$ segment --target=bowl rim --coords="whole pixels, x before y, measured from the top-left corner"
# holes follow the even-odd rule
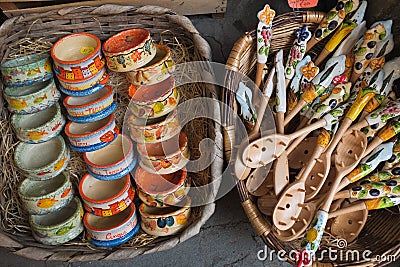
[[[23,86],[6,86],[4,89],[4,94],[6,98],[13,99],[24,99],[32,97],[37,95],[41,95],[43,92],[50,91],[54,88],[58,90],[55,84],[54,79],[53,77],[48,80],[37,83],[39,86],[39,84],[43,84],[44,86],[39,89],[38,90],[28,94],[22,95],[14,95],[10,94],[10,91],[19,90],[24,87],[26,88],[29,87],[33,86],[34,84],[27,85]]]
[[[18,188],[18,191],[19,195],[23,200],[28,201],[36,201],[53,195],[56,194],[68,184],[72,185],[71,181],[70,180],[70,176],[68,172],[64,171],[59,174],[51,179],[45,180],[32,180],[28,178],[27,178],[23,180]],[[60,175],[64,176],[64,180],[61,186],[55,190],[44,195],[42,195],[38,197],[30,197],[25,195],[22,191],[22,186],[26,183],[30,182],[40,183],[44,183],[49,182],[55,178]]]
[[[129,53],[135,50],[139,47],[145,44],[146,41],[150,39],[151,41],[151,36],[150,31],[149,31],[144,28],[133,28],[125,30],[124,30],[120,32],[109,37],[103,44],[102,49],[103,53],[107,56],[112,56]],[[119,52],[112,52],[107,50],[110,42],[116,38],[120,37],[121,36],[125,36],[132,32],[136,32],[137,31],[145,32],[146,36],[139,44],[135,46]]]
[[[157,57],[157,53],[161,50],[163,53],[165,50],[165,54],[162,59],[150,65],[151,61],[142,67],[135,69],[131,71],[126,72],[127,77],[128,76],[131,74],[137,75],[136,74],[136,73],[141,71],[144,72],[156,67],[161,64],[168,60],[171,56],[170,48],[166,45],[158,44],[155,43],[154,45],[156,46],[156,53],[155,57]]]
[[[126,192],[132,187],[129,174],[119,179],[125,179],[125,182],[123,188],[116,194],[108,198],[99,200],[96,200],[89,197],[85,194],[86,189],[85,191],[83,188],[84,182],[91,178],[98,180],[94,177],[88,173],[86,173],[82,178],[79,184],[79,193],[83,200],[90,203],[97,204],[104,204],[112,201],[123,195]],[[107,182],[112,182],[117,180],[99,180],[102,181]]]
[[[67,136],[68,137],[72,137],[72,138],[76,137],[77,138],[84,137],[93,136],[98,133],[103,131],[108,128],[113,124],[113,121],[115,124],[115,117],[114,113],[111,113],[110,115],[104,118],[104,119],[108,118],[107,123],[103,126],[100,128],[88,133],[82,134],[72,134],[69,129],[73,123],[74,124],[82,125],[82,123],[78,123],[73,121],[69,121],[66,125],[64,131]],[[85,124],[89,124],[99,122],[97,121],[93,121],[95,122],[83,123]]]
[[[183,153],[182,152],[186,149],[188,145],[188,141],[187,136],[183,131],[179,131],[181,132],[172,137],[166,140],[160,142],[152,143],[137,143],[137,150],[139,154],[147,159],[152,161],[157,160],[173,158],[173,157]],[[166,142],[177,137],[178,137],[179,146],[179,150],[176,150],[176,151],[166,155],[165,154],[161,156],[157,155],[150,155],[149,153],[145,153],[146,149],[144,148],[148,145],[153,145]],[[180,143],[181,138],[183,139],[182,144]]]
[[[146,208],[154,208],[156,207],[151,207],[147,205],[144,203],[141,204],[139,208],[139,213],[140,213],[142,217],[153,220],[162,217],[162,218],[170,216],[176,216],[187,211],[191,209],[191,198],[188,196],[186,196],[184,200],[181,201],[185,201],[185,205],[181,206],[182,207],[176,206],[170,206],[173,207],[179,207],[178,209],[174,211],[169,213],[159,214],[157,215],[148,213],[146,210]]]
[[[113,97],[113,94],[114,92],[112,87],[108,85],[105,85],[105,86],[96,92],[92,94],[85,96],[81,96],[77,97],[73,96],[67,96],[63,101],[63,105],[64,105],[66,109],[79,109],[88,107],[96,105],[111,97]],[[67,102],[72,98],[78,98],[87,97],[91,95],[100,93],[100,92],[104,90],[107,90],[107,94],[100,98],[94,99],[94,101],[86,103],[87,104],[80,104],[76,105],[70,104]]]
[[[85,32],[79,32],[77,33],[69,34],[61,38],[52,46],[51,53],[51,57],[52,57],[55,64],[58,63],[66,65],[72,65],[81,63],[86,61],[90,59],[99,52],[101,47],[101,43],[100,39],[96,36],[92,34]],[[78,37],[79,36],[86,36],[90,37],[95,40],[97,45],[93,52],[89,54],[85,57],[79,60],[67,61],[59,59],[55,54],[55,49],[64,41],[70,38]]]
[[[141,131],[147,130],[152,131],[156,130],[161,126],[166,125],[171,122],[177,120],[178,120],[178,114],[176,109],[174,109],[174,110],[163,116],[158,117],[154,118],[142,118],[138,117],[133,114],[132,113],[128,119],[127,123],[129,123],[129,127],[134,128]],[[143,125],[135,124],[135,122],[145,122],[147,123]],[[156,122],[152,123],[152,120],[157,120]],[[158,127],[153,127],[156,125]]]
[[[133,156],[133,143],[129,137],[123,134],[118,134],[114,139],[109,145],[98,150],[97,150],[90,152],[84,152],[83,156],[86,163],[88,165],[95,168],[102,168],[100,169],[109,168],[115,166],[123,162],[127,161],[128,157],[132,154]],[[119,137],[121,138],[121,141],[124,137],[129,143],[129,149],[127,153],[123,155],[125,156],[124,157],[116,162],[110,164],[104,165],[99,165],[92,162],[88,159],[87,154],[90,153],[101,153],[103,149],[104,150],[108,149],[111,144],[115,142],[117,142]]]
[[[136,212],[136,208],[133,202],[127,207],[127,208],[120,212],[111,216],[104,217],[100,216],[97,216],[88,212],[86,212],[83,219],[83,223],[86,228],[91,231],[102,232],[104,232],[119,228],[126,225],[129,222],[135,217],[137,217]],[[109,218],[115,216],[121,216],[122,213],[130,208],[129,214],[125,220],[118,225],[105,228],[98,228],[91,226],[88,222],[89,217],[94,216],[101,218]]]
[[[23,66],[28,66],[32,64],[35,64],[43,60],[46,60],[50,58],[50,53],[46,52],[40,52],[42,53],[37,53],[24,56],[8,60],[2,64],[1,63],[0,69],[3,70],[17,68]],[[15,66],[6,66],[14,62],[23,61],[29,59],[30,57],[32,58],[36,58],[36,60],[29,63],[21,64],[19,64]]]
[[[138,189],[147,194],[153,196],[163,194],[169,194],[174,192],[184,184],[188,178],[187,173],[186,167],[183,168],[179,170],[169,174],[156,174],[147,172],[147,171],[140,166],[138,166],[135,172],[135,181],[137,185]],[[167,190],[161,191],[155,191],[144,189],[143,188],[137,180],[141,171],[145,174],[157,175],[162,177],[162,179],[165,179],[161,176],[174,174],[178,172],[182,172],[181,175],[179,182],[172,187]]]
[[[141,89],[142,87],[144,88],[149,87],[150,89],[148,90],[159,90],[158,87],[161,87],[164,91],[162,95],[156,98],[144,100],[144,101],[137,100],[132,97],[130,97],[130,101],[134,104],[140,106],[146,106],[154,104],[154,103],[163,101],[167,99],[171,94],[173,95],[175,87],[175,81],[174,77],[171,75],[165,79],[164,80],[157,83],[151,84],[140,85],[130,84],[128,88],[128,91],[133,90],[137,91]],[[179,91],[177,91],[178,97],[177,96],[178,100],[180,96]],[[164,86],[164,85],[168,85],[169,86]]]

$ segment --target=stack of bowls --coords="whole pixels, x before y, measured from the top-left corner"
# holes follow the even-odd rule
[[[180,98],[179,92],[175,86],[175,82],[172,74],[175,68],[171,55],[170,49],[166,46],[154,43],[148,30],[137,28],[124,31],[112,36],[104,43],[103,48],[108,67],[112,70],[126,73],[126,77],[130,84],[128,90],[131,100],[128,109],[130,114],[127,121],[130,137],[137,142],[137,149],[139,156],[140,164],[135,173],[135,179],[138,190],[138,196],[143,202],[139,209],[142,229],[149,234],[159,236],[172,235],[183,229],[186,225],[190,214],[190,199],[187,195],[190,188],[190,179],[186,171],[185,167],[189,159],[189,153],[187,137],[180,129],[176,108]]]
[[[69,150],[60,134],[66,122],[58,102],[61,95],[57,89],[53,77],[49,54],[44,54],[31,55],[7,61],[0,67],[5,85],[4,94],[9,109],[13,114],[10,119],[17,138],[21,141],[15,148],[14,159],[16,165],[26,177],[19,186],[19,193],[23,206],[29,214],[29,220],[34,238],[41,243],[49,245],[56,245],[64,243],[77,237],[83,230],[82,218],[83,214],[82,206],[78,198],[74,198],[74,191],[68,173],[64,171],[68,164],[69,158]]]

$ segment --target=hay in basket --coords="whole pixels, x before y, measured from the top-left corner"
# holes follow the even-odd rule
[[[8,59],[23,55],[49,51],[53,43],[61,37],[74,32],[88,32],[97,36],[103,41],[112,35],[123,30],[138,27],[145,28],[150,31],[155,41],[170,46],[175,64],[193,61],[208,61],[210,57],[210,47],[186,17],[180,16],[168,9],[155,6],[141,6],[101,5],[92,7],[75,7],[21,15],[8,20],[0,27],[0,51],[1,63]],[[113,248],[100,248],[89,245],[83,233],[77,238],[61,246],[52,247],[43,245],[35,241],[31,234],[26,213],[21,207],[17,191],[18,186],[24,178],[14,165],[13,154],[17,141],[10,125],[10,115],[3,100],[0,95],[0,130],[1,134],[0,149],[0,222],[0,245],[19,255],[37,260],[56,261],[74,261],[119,260],[131,258],[144,253],[156,252],[171,248],[195,235],[214,212],[215,205],[212,201],[218,191],[222,169],[222,161],[221,152],[215,151],[217,156],[210,167],[197,173],[190,173],[193,186],[210,184],[208,195],[204,196],[209,204],[193,208],[190,225],[181,233],[172,237],[156,238],[141,231],[126,244]],[[199,142],[205,138],[210,138],[215,141],[216,147],[221,147],[222,139],[219,128],[213,121],[204,118],[192,120],[184,126],[184,131],[190,136],[189,143],[192,159],[200,158]],[[124,112],[129,102],[127,94],[128,83],[122,74],[109,72],[111,77],[109,83],[114,88],[119,106],[116,115],[117,125],[122,126]],[[202,96],[215,99],[216,92],[213,86],[201,83],[183,84],[179,89],[184,100]],[[72,152],[68,168],[75,186],[86,171],[85,163],[80,153]],[[219,110],[215,108],[215,115],[219,117]],[[0,84],[0,91],[4,88]],[[191,190],[197,190],[194,186]]]

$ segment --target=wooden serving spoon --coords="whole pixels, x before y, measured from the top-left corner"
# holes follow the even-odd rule
[[[312,154],[317,145],[317,137],[310,137],[304,139],[292,148],[291,144],[288,149],[286,151],[288,155],[288,160],[290,170],[291,169],[298,170],[302,169],[305,165],[308,157]],[[296,139],[295,143],[298,140]]]
[[[274,171],[271,167],[272,163],[266,166],[258,168],[251,173],[248,177],[246,181],[246,187],[250,194],[254,195],[255,196],[262,196],[264,195],[272,189],[273,189],[274,185]]]
[[[257,205],[261,213],[268,216],[272,216],[273,212],[274,209],[278,200],[276,196],[273,191],[274,190],[271,190],[264,195],[258,198],[257,203]],[[273,179],[269,180],[272,181],[272,180]]]

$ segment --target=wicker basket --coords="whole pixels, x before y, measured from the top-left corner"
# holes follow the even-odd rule
[[[213,200],[219,188],[220,180],[216,179],[222,171],[222,151],[215,153],[221,156],[215,158],[212,165],[199,173],[191,173],[192,182],[195,186],[210,184],[208,194],[204,196],[209,204],[193,208],[190,224],[183,232],[178,235],[162,238],[156,238],[148,235],[141,231],[126,244],[111,249],[92,247],[82,234],[77,238],[61,246],[53,247],[40,244],[34,240],[31,234],[26,214],[21,207],[16,189],[24,177],[18,172],[12,160],[13,151],[17,142],[11,129],[9,121],[10,115],[0,97],[0,128],[2,136],[0,140],[0,186],[1,190],[0,199],[0,246],[4,247],[19,255],[37,260],[54,261],[70,261],[120,260],[132,258],[138,255],[165,250],[171,248],[197,234],[200,229],[213,213],[215,208]],[[12,51],[10,49],[22,38],[38,39],[53,43],[61,37],[74,32],[89,32],[96,35],[103,41],[113,34],[129,28],[140,27],[148,29],[156,42],[160,42],[171,47],[174,60],[177,64],[190,61],[208,61],[210,57],[210,48],[208,43],[201,37],[188,18],[176,14],[170,10],[155,6],[145,6],[141,7],[114,5],[108,5],[65,8],[38,13],[26,14],[7,20],[0,29],[0,58],[3,63]],[[204,119],[191,120],[183,130],[192,137],[189,140],[191,155],[195,159],[201,155],[198,145],[203,138],[212,138],[218,147],[222,147],[222,136],[218,127],[214,122]],[[201,96],[215,98],[216,92],[213,86],[198,83],[183,85],[181,92],[184,100]],[[68,169],[76,186],[86,169],[74,169],[74,164],[84,161],[79,153],[72,153]],[[120,107],[128,101],[127,90],[128,85],[125,77],[121,76],[124,83],[114,86]],[[119,127],[123,116],[117,113],[116,116]],[[115,75],[123,75],[109,72],[111,75],[110,82],[116,79]],[[214,108],[215,116],[219,117],[219,108]],[[181,56],[173,53],[181,50],[185,53]],[[0,91],[4,88],[0,84]],[[197,190],[193,186],[191,190]]]
[[[397,259],[400,255],[400,228],[398,225],[400,215],[397,208],[390,210],[380,210],[370,212],[368,220],[364,228],[357,239],[346,247],[349,250],[356,250],[362,252],[368,250],[372,251],[371,257],[371,261],[356,261],[350,262],[338,259],[333,263],[325,252],[323,259],[319,262],[313,262],[314,266],[383,266],[389,264],[389,261],[381,261],[375,258],[376,255],[394,255]],[[273,39],[271,43],[271,53],[277,52],[279,49],[283,49],[287,54],[294,40],[294,36],[293,31],[303,25],[307,25],[312,32],[321,20],[324,14],[320,12],[305,11],[287,13],[276,17],[273,22]],[[256,205],[256,199],[250,194],[246,188],[245,182],[239,181],[237,186],[244,210],[255,230],[269,247],[278,251],[283,249],[287,252],[293,250],[298,251],[301,239],[290,242],[283,242],[277,238],[272,230],[272,218],[263,216]],[[230,54],[227,64],[227,68],[233,71],[242,73],[254,80],[256,68],[256,32],[252,31],[243,35],[235,44]],[[231,151],[231,146],[235,144],[233,131],[234,131],[233,119],[229,120],[224,129],[224,151],[226,159],[229,163]],[[223,101],[231,107],[235,107],[235,99],[232,92],[229,88],[229,84],[236,84],[226,78],[226,88],[223,94]],[[310,56],[315,57],[322,49],[324,44],[319,44],[310,51]],[[325,243],[322,244],[322,248],[333,247],[331,248],[338,250],[338,246]],[[273,56],[269,56],[269,64],[272,63]],[[294,263],[291,259],[287,258],[289,262]],[[230,80],[233,75],[228,77]]]

